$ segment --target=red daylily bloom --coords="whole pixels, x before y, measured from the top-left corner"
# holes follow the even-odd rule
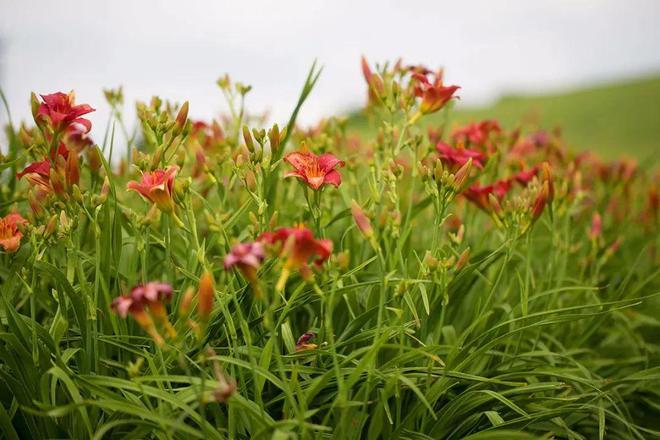
[[[4,250],[4,251],[12,253],[17,251],[20,246],[20,243],[22,236],[19,226],[28,223],[20,214],[12,213],[0,219],[0,245]]]
[[[233,246],[230,253],[224,259],[224,266],[226,271],[235,266],[240,269],[243,273],[256,271],[260,266],[265,256],[263,245],[261,242],[253,242],[251,243],[241,243]]]
[[[36,118],[49,123],[55,132],[60,132],[73,124],[76,124],[84,127],[84,133],[91,131],[91,122],[87,119],[80,117],[96,110],[87,104],[75,105],[75,96],[73,91],[68,94],[60,92],[47,95],[41,95],[43,101],[38,108]]]
[[[59,194],[64,192],[63,181],[64,183],[64,176],[69,183],[78,183],[79,175],[79,169],[77,157],[69,157],[76,155],[69,152],[64,143],[60,143],[57,152],[51,150],[51,160],[45,160],[31,163],[21,172],[16,174],[18,179],[25,177],[30,183],[37,186],[46,192],[54,192]],[[57,177],[62,177],[61,179],[51,180],[51,163],[55,164],[54,170]]]
[[[501,128],[499,124],[496,120],[485,120],[478,123],[472,123],[460,128],[456,129],[452,132],[452,137],[457,141],[462,141],[470,145],[481,147],[489,147],[488,142],[491,134],[501,133]]]
[[[521,171],[514,175],[513,177],[520,185],[525,186],[538,174],[539,170],[540,169],[536,166],[529,169]]]
[[[158,169],[154,171],[143,173],[142,177],[140,182],[132,181],[127,184],[127,189],[132,190],[137,192],[146,199],[157,205],[159,209],[165,212],[174,212],[174,202],[172,198],[174,179],[178,171],[178,167],[171,166],[166,169]]]
[[[474,203],[480,208],[488,212],[492,209],[491,204],[489,199],[489,195],[492,194],[499,200],[503,199],[506,194],[511,188],[511,181],[508,179],[504,179],[496,182],[492,185],[482,186],[475,184],[471,186],[462,193],[469,200]]]
[[[455,93],[460,87],[455,85],[449,86],[444,86],[441,73],[436,74],[433,82],[430,82],[428,78],[425,74],[418,73],[414,73],[413,78],[416,82],[414,92],[416,96],[422,98],[422,102],[420,106],[420,113],[427,114],[436,112],[446,105],[449,100],[453,98]]]
[[[440,154],[440,158],[442,162],[456,168],[463,166],[471,159],[474,166],[479,169],[483,169],[483,166],[487,159],[487,157],[484,153],[474,150],[466,148],[454,148],[442,142],[436,144],[436,149]]]
[[[173,290],[169,284],[157,282],[150,282],[145,284],[134,287],[128,295],[123,295],[114,299],[111,305],[111,309],[121,317],[125,318],[130,314],[135,320],[154,340],[158,345],[162,346],[165,342],[157,329],[151,314],[163,325],[170,336],[175,338],[176,332],[169,322],[164,303],[169,302],[172,296]]]
[[[70,125],[65,132],[64,139],[66,144],[69,148],[76,152],[80,152],[87,147],[91,147],[93,144],[92,140],[83,129],[81,129],[80,125]]]
[[[295,348],[296,352],[304,350],[314,349],[318,348],[318,344],[310,343],[310,341],[316,337],[316,334],[312,332],[306,332],[301,335],[297,341]]]
[[[285,173],[285,177],[296,177],[304,181],[310,187],[315,190],[326,184],[331,184],[338,188],[341,183],[341,175],[335,168],[344,166],[344,162],[333,155],[328,153],[318,156],[311,152],[293,152],[284,157],[284,161],[293,166],[296,170]]]
[[[268,244],[281,244],[279,251],[280,257],[286,258],[281,276],[277,286],[278,291],[283,289],[289,274],[292,269],[298,269],[303,277],[303,278],[308,279],[312,276],[308,264],[310,257],[317,256],[313,264],[319,266],[329,258],[332,252],[333,244],[331,240],[327,239],[315,239],[312,232],[301,224],[300,226],[289,228],[281,228],[273,232],[267,232],[260,235],[258,241]]]

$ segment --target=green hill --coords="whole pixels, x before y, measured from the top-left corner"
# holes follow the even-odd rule
[[[533,96],[505,96],[492,106],[481,108],[473,108],[457,106],[450,114],[451,125],[484,119],[497,118],[504,127],[512,128],[523,122],[538,125],[545,128],[561,127],[564,137],[574,149],[593,149],[610,158],[622,155],[631,155],[643,159],[655,160],[660,152],[660,77],[653,77],[610,84],[562,93]],[[358,116],[350,121],[349,127],[364,129],[367,123],[363,116]]]

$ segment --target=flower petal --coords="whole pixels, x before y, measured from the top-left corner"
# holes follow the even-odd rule
[[[341,183],[341,175],[338,171],[334,170],[332,170],[326,174],[324,179],[324,183],[334,185],[335,187],[339,187]]]

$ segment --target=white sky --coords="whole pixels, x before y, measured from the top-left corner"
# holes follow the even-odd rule
[[[403,56],[405,61],[425,63],[431,67],[445,66],[447,81],[461,85],[462,103],[480,104],[507,92],[544,92],[660,71],[660,0],[614,0],[408,1],[309,0],[249,1],[164,1],[122,0],[102,1],[0,0],[0,84],[8,99],[15,119],[29,119],[29,93],[76,90],[79,102],[87,102],[99,110],[91,117],[96,127],[92,133],[100,141],[108,113],[101,89],[123,84],[128,104],[155,94],[178,101],[191,100],[191,117],[208,118],[225,108],[215,81],[223,72],[254,87],[248,99],[248,106],[257,112],[269,108],[277,121],[285,120],[293,106],[309,66],[316,57],[325,67],[321,80],[301,114],[302,121],[309,124],[318,118],[356,107],[364,101],[365,89],[359,67],[359,56],[364,53],[372,63]],[[134,115],[132,104],[127,109],[128,118]],[[0,111],[0,123],[6,120],[4,111]]]

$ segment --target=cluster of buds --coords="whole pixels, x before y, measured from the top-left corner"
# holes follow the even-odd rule
[[[128,295],[123,295],[114,299],[111,306],[113,311],[123,318],[125,318],[129,315],[149,334],[158,346],[163,346],[165,342],[159,331],[159,327],[163,327],[170,338],[176,338],[176,332],[169,321],[166,309],[165,304],[171,300],[173,289],[169,284],[158,282],[150,282],[143,285],[139,285],[133,288]]]
[[[445,167],[443,160],[439,158],[435,160],[431,168],[423,163],[420,166],[420,171],[422,178],[425,183],[425,187],[428,194],[433,196],[441,202],[446,204],[458,193],[463,190],[470,177],[473,166],[473,159],[469,156],[466,161],[457,169],[454,171]]]
[[[261,169],[269,170],[272,163],[279,159],[283,151],[283,146],[281,143],[286,137],[286,128],[282,130],[275,123],[269,130],[261,129],[252,129],[252,132],[245,124],[242,128],[242,133],[246,151],[240,157],[245,157],[254,170],[257,166]]]
[[[158,168],[167,163],[171,159],[166,155],[171,151],[176,152],[180,146],[184,144],[191,129],[191,125],[188,119],[189,105],[187,101],[176,110],[176,106],[169,103],[164,103],[159,97],[153,97],[149,105],[140,102],[136,104],[137,114],[141,124],[146,150],[153,153],[150,158],[146,156],[135,158],[141,162],[150,161],[149,168]]]

